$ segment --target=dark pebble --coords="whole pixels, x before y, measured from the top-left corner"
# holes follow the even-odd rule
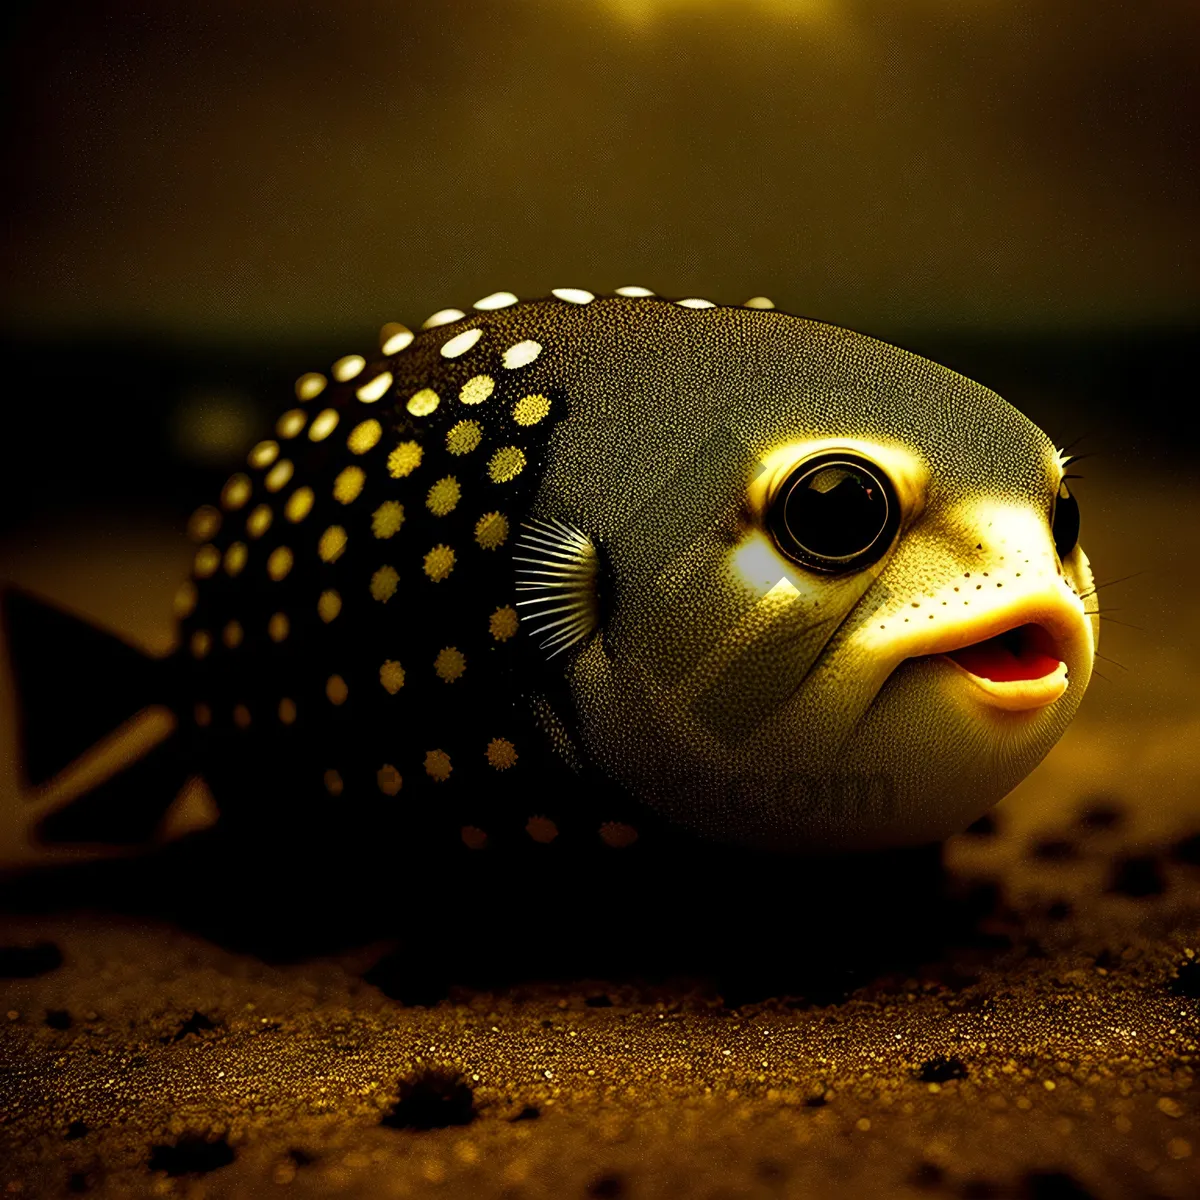
[[[384,1126],[396,1129],[429,1130],[470,1124],[476,1116],[473,1092],[462,1076],[442,1071],[430,1070],[400,1082],[398,1100],[381,1121]]]
[[[1115,865],[1107,891],[1137,898],[1141,898],[1164,893],[1166,885],[1158,862],[1150,856],[1137,856],[1119,860]]]

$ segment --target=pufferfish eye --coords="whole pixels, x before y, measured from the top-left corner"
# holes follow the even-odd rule
[[[805,566],[831,574],[857,570],[877,560],[888,549],[901,520],[900,504],[889,478],[877,465],[857,455],[842,451],[815,456],[798,465],[778,489],[768,515],[768,526],[782,554]]]
[[[1071,495],[1065,481],[1062,481],[1056,497],[1051,520],[1051,528],[1056,551],[1060,560],[1064,559],[1077,545],[1080,529],[1080,514],[1077,500]]]

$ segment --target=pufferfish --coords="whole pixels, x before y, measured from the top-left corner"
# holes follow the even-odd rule
[[[191,517],[195,565],[177,597],[178,649],[158,660],[18,591],[5,599],[31,781],[44,781],[135,710],[158,704],[174,713],[173,733],[126,772],[45,821],[47,838],[145,836],[188,777],[202,776],[226,821],[308,828],[318,840],[334,819],[373,840],[388,831],[471,855],[518,847],[615,853],[681,838],[787,851],[836,851],[925,843],[959,831],[1011,790],[1052,748],[1084,698],[1099,634],[1095,590],[1061,453],[1038,427],[990,390],[932,362],[864,335],[776,311],[767,300],[733,308],[626,287],[607,297],[569,288],[526,302],[505,291],[429,318],[420,332],[385,325],[378,353],[349,355],[296,381],[294,401],[219,494]],[[47,654],[85,665],[86,695],[64,698]]]

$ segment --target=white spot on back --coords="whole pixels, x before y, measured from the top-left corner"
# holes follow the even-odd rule
[[[765,296],[756,296],[749,299],[744,303],[744,307],[755,309],[762,309],[767,310],[775,308],[774,302]]]
[[[511,306],[518,303],[518,297],[507,291],[498,291],[477,301],[473,306],[476,310],[485,311],[495,310]]]
[[[714,303],[705,299],[695,298],[686,298],[676,302],[678,306],[693,309],[705,309],[715,307]]]
[[[540,354],[542,350],[541,344],[532,340],[527,340],[516,344],[505,351],[502,360],[502,365],[507,369],[516,369],[532,363]]]
[[[454,322],[464,317],[465,313],[458,309],[452,308],[447,308],[434,313],[423,322],[422,328],[426,330]]]
[[[634,285],[630,285],[616,288],[616,294],[627,297],[651,297],[655,295],[652,291],[643,287]]]
[[[465,331],[449,339],[440,349],[441,356],[448,359],[457,358],[475,346],[482,336],[482,329],[474,328]]]
[[[414,339],[413,333],[403,324],[396,322],[389,322],[382,327],[380,333],[380,341],[382,354],[389,356],[398,353],[406,348]]]
[[[359,355],[346,355],[333,364],[332,373],[335,379],[340,382],[345,382],[354,378],[361,372],[365,365],[365,359]]]
[[[595,299],[594,294],[584,289],[570,288],[557,288],[552,290],[552,294],[557,298],[565,302],[582,305],[587,304]]]
[[[362,403],[373,403],[381,399],[393,382],[393,377],[391,373],[385,371],[357,389],[356,395]]]

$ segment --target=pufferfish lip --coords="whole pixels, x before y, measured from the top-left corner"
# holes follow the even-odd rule
[[[995,707],[1011,711],[1031,710],[1051,704],[1064,694],[1068,685],[1067,668],[1058,639],[1046,626],[1036,622],[1023,621],[1010,624],[1005,628],[980,640],[940,651],[937,655],[970,680],[983,700]]]

